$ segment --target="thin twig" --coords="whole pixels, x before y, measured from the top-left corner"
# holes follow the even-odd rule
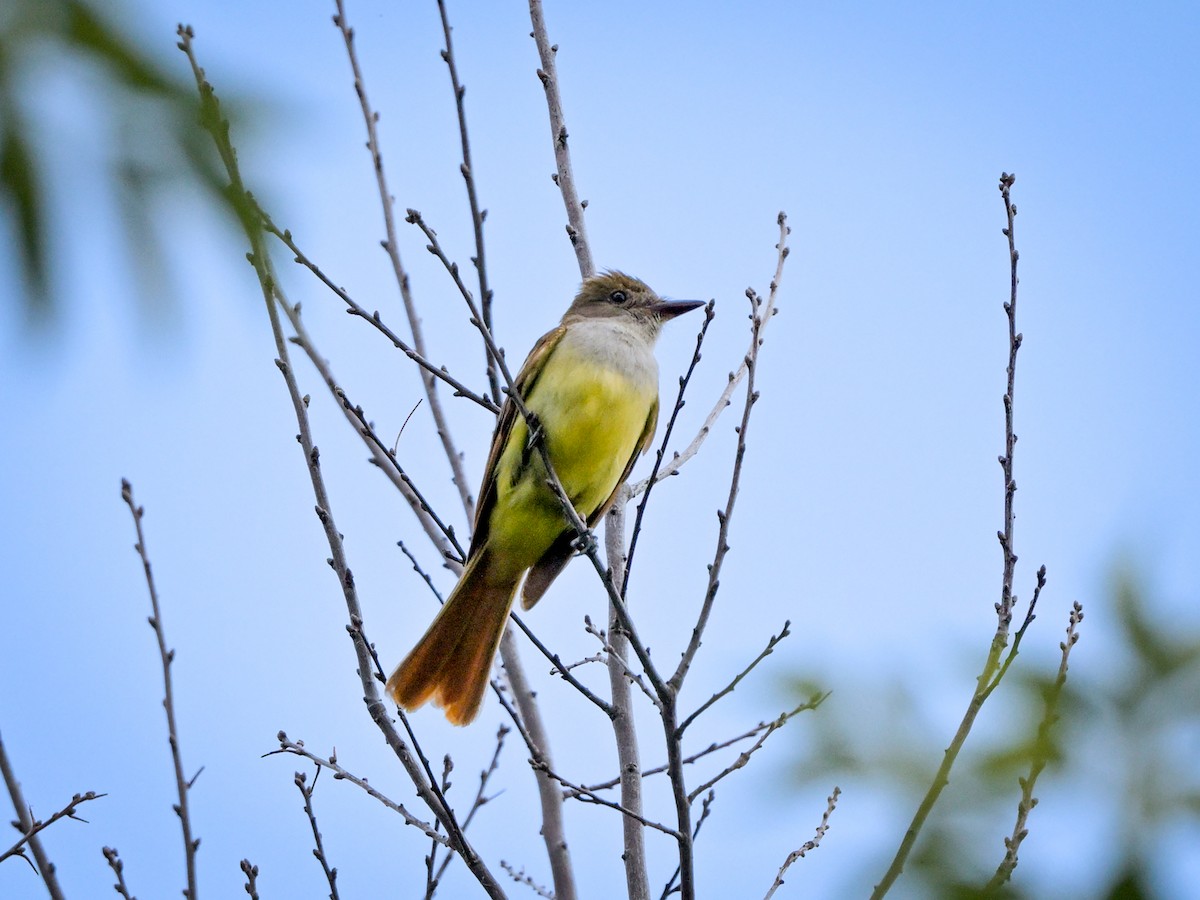
[[[1047,579],[1047,571],[1045,565],[1041,565],[1037,573],[1037,581],[1023,623],[1013,637],[1009,651],[1003,662],[997,669],[991,680],[983,690],[983,695],[985,699],[998,686],[1018,655],[1021,643],[1026,632],[1031,623],[1035,620],[1037,604]]]
[[[555,893],[534,881],[522,868],[518,870],[510,864],[501,859],[500,865],[511,878],[518,883],[530,888],[539,896],[548,900],[556,900]]]
[[[729,525],[735,506],[746,449],[746,435],[753,407],[760,396],[754,385],[757,359],[761,343],[762,309],[763,301],[751,288],[745,291],[751,305],[751,347],[744,360],[747,369],[746,394],[741,423],[736,430],[738,438],[728,497],[723,511],[718,511],[719,528],[713,561],[708,568],[709,575],[704,600],[689,642],[670,681],[678,692],[698,650],[719,588],[722,564],[730,548],[727,540]]]
[[[683,759],[682,764],[686,765],[691,764],[708,755],[754,737],[769,728],[775,729],[777,720],[762,721],[752,728],[735,737],[711,744],[705,748]],[[810,699],[786,714],[788,719],[802,712],[814,709],[828,697],[828,693],[813,695]],[[606,781],[586,786],[589,791],[596,791],[613,788],[620,783],[620,778],[613,778]],[[640,777],[644,779],[653,775],[667,772],[668,766],[665,764],[641,771]],[[574,796],[568,791],[564,796]]]
[[[36,862],[36,868],[52,900],[64,900],[64,895],[56,877],[56,868],[49,858],[34,828],[35,822],[18,781],[13,770],[1,737],[0,738],[0,770],[16,814],[18,829],[27,837],[28,845]]]
[[[770,736],[781,728],[795,716],[804,711],[815,709],[828,695],[818,695],[802,704],[792,710],[781,714],[778,718],[770,722],[752,746],[743,752],[728,766],[717,775],[702,785],[691,791],[688,796],[689,802],[729,775],[746,765],[753,754],[759,750]]]
[[[709,326],[715,315],[715,302],[711,299],[704,309],[705,315],[696,339],[696,343],[691,360],[684,375],[680,376],[678,393],[661,440],[655,454],[655,460],[650,474],[646,480],[646,488],[637,507],[623,576],[620,580],[622,596],[626,596],[631,569],[642,527],[645,511],[653,487],[657,482],[657,474],[663,462],[678,416],[685,404],[685,391],[701,358],[701,349]],[[623,506],[635,494],[625,485],[624,494],[617,504]]]
[[[313,854],[320,864],[330,889],[329,900],[338,900],[338,892],[336,884],[337,872],[336,867],[330,867],[312,804],[312,797],[314,793],[321,769],[318,764],[311,785],[307,784],[307,778],[305,773],[297,771],[294,775],[294,782],[301,794],[304,802],[304,809],[313,833],[315,846]]]
[[[784,875],[793,863],[817,847],[829,827],[829,820],[836,806],[840,792],[840,788],[835,786],[827,801],[827,806],[820,823],[816,830],[814,837],[799,848],[788,855],[778,872],[772,885],[766,894],[763,900],[770,900],[778,888],[784,884]]]
[[[778,635],[772,635],[763,651],[730,682],[726,687],[714,694],[682,722],[679,727],[681,734],[701,714],[723,697],[732,692],[743,679],[760,663],[773,652],[776,645],[790,635],[790,620],[787,620]]]
[[[419,795],[446,829],[451,843],[489,896],[499,898],[504,896],[503,890],[479,855],[462,834],[452,810],[445,806],[394,726],[380,697],[372,664],[374,660],[372,649],[362,629],[363,619],[354,578],[346,560],[342,538],[334,519],[319,462],[319,453],[313,442],[306,404],[296,381],[276,303],[277,281],[264,245],[261,221],[253,213],[253,208],[243,200],[235,205],[243,214],[243,226],[252,250],[248,256],[258,278],[270,321],[277,354],[276,364],[284,378],[298,426],[300,443],[303,450],[316,503],[316,512],[324,530],[331,554],[329,561],[338,578],[350,621],[348,629],[355,652],[364,701],[369,714],[411,779]],[[188,55],[201,97],[201,121],[214,140],[230,181],[229,193],[235,198],[246,198],[246,192],[229,135],[228,122],[223,118],[214,92],[195,58],[192,48],[193,33],[190,28],[180,27],[180,48]]]
[[[871,900],[882,899],[898,878],[923,826],[949,779],[950,772],[982,706],[998,683],[995,677],[1002,669],[1001,656],[1008,643],[1014,601],[1012,583],[1017,558],[1013,547],[1014,497],[1016,485],[1013,475],[1013,452],[1017,439],[1013,426],[1014,390],[1017,353],[1022,342],[1022,335],[1016,331],[1017,269],[1019,257],[1015,244],[1014,221],[1016,210],[1009,193],[1016,177],[1002,172],[998,185],[1005,208],[1007,225],[1003,231],[1008,241],[1010,268],[1010,295],[1004,306],[1008,322],[1009,348],[1006,392],[1003,399],[1005,411],[1005,453],[999,457],[1004,477],[1004,529],[997,533],[1003,556],[1001,599],[995,604],[997,627],[972,697],[954,736],[944,753],[942,761],[907,830],[888,868],[872,893]],[[1039,574],[1039,585],[1044,582],[1044,571]],[[1026,626],[1033,620],[1027,615]]]
[[[428,359],[421,322],[410,289],[408,276],[401,261],[395,224],[394,199],[388,187],[376,125],[380,115],[370,106],[354,42],[354,31],[347,22],[343,0],[335,0],[337,9],[333,22],[341,33],[353,74],[355,91],[359,101],[368,137],[367,147],[372,159],[384,221],[386,236],[383,246],[388,255],[401,296],[411,331],[413,348],[423,358]],[[466,513],[470,514],[473,504],[461,457],[453,441],[437,389],[437,378],[427,369],[422,369],[422,378],[431,414],[448,461]]]
[[[511,729],[504,725],[500,725],[497,731],[495,749],[488,767],[480,773],[479,784],[476,795],[462,825],[464,831],[469,827],[479,809],[496,797],[488,796],[486,791],[489,781],[498,769],[500,756],[503,749],[505,738]],[[448,866],[455,857],[448,855],[442,862],[434,879],[434,884],[440,883]]]
[[[378,310],[369,311],[352,298],[346,290],[337,284],[299,248],[290,230],[279,228],[258,202],[254,201],[265,230],[279,239],[292,253],[295,262],[309,270],[315,276],[345,304],[347,313],[362,319],[369,323],[409,358],[428,373],[440,379],[453,389],[454,395],[464,397],[495,414],[499,412],[499,404],[473,391],[451,375],[444,366],[437,366],[415,350],[391,328],[385,324]]]
[[[710,814],[712,805],[715,799],[715,791],[711,790],[702,802],[702,810],[691,835],[694,843],[697,838],[703,825]],[[677,866],[673,874],[665,886],[659,900],[666,900],[675,889],[675,885],[682,870]]]
[[[292,741],[285,732],[281,731],[276,735],[280,745],[280,749],[263,753],[263,758],[285,753],[308,759],[319,767],[329,768],[335,780],[345,780],[355,785],[386,807],[399,814],[404,820],[406,824],[420,830],[428,837],[446,846],[452,846],[451,839],[435,831],[434,826],[414,816],[401,804],[388,798],[367,781],[344,768],[338,761],[335,752],[326,757],[321,757],[306,748],[303,741]]]
[[[195,856],[200,842],[199,838],[193,839],[189,811],[188,796],[193,779],[187,779],[184,774],[176,723],[171,672],[175,651],[167,648],[159,601],[145,544],[142,525],[144,509],[135,503],[130,481],[121,479],[122,498],[129,508],[135,525],[137,540],[135,548],[142,562],[153,613],[148,621],[155,633],[161,660],[165,696],[163,703],[167,717],[168,733],[178,797],[178,803],[174,808],[180,820],[185,850],[187,885],[183,895],[191,900],[196,900],[197,878]]]
[[[439,516],[398,461],[396,452],[381,439],[366,416],[361,406],[353,404],[337,382],[325,358],[318,352],[301,319],[297,308],[288,302],[279,285],[274,283],[275,299],[284,312],[296,335],[289,340],[303,350],[315,367],[347,419],[366,444],[372,455],[372,460],[402,494],[434,544],[446,555],[451,546],[460,560],[465,558],[465,552],[458,540],[453,528]]]
[[[617,803],[608,800],[580,785],[573,783],[532,759],[531,765],[542,768],[548,776],[569,790],[569,796],[578,800],[604,806],[619,812],[625,816],[634,819],[643,825],[657,830],[672,837],[678,838],[677,832],[669,827],[645,818],[644,816]]]
[[[0,853],[0,864],[11,857],[21,857],[33,865],[25,854],[26,845],[31,845],[40,833],[62,819],[67,818],[86,823],[86,820],[77,815],[77,808],[84,803],[107,795],[90,791],[83,794],[75,794],[63,808],[55,812],[45,820],[39,820],[34,817],[31,808],[18,808],[19,820],[13,824],[22,835],[11,847]]]
[[[670,461],[661,467],[655,476],[656,483],[677,474],[685,463],[696,455],[718,419],[727,407],[731,405],[733,393],[747,373],[747,367],[744,360],[738,369],[729,374],[728,382],[694,438],[684,450],[675,454]],[[760,327],[760,337],[775,314],[778,289],[782,277],[785,261],[790,254],[790,248],[786,242],[791,230],[786,224],[787,216],[781,211],[776,219],[780,230],[780,240],[777,244],[776,268],[762,312],[762,323]],[[631,485],[631,495],[637,496],[649,488],[649,479],[644,479]]]
[[[541,641],[515,612],[510,612],[509,619],[516,624],[535,646],[552,665],[551,674],[557,674],[606,715],[611,717],[612,713],[611,706],[580,681],[570,672],[571,666],[564,664],[559,654],[553,652]]]
[[[455,98],[463,159],[460,169],[467,190],[477,255],[471,258],[478,274],[481,308],[483,320],[488,329],[494,331],[492,316],[493,291],[488,287],[483,226],[488,212],[480,208],[471,156],[464,102],[465,88],[459,80],[451,35],[452,29],[449,22],[444,0],[438,0],[438,4],[446,46],[441,55],[448,67]],[[499,404],[501,398],[499,378],[495,364],[485,347],[487,374],[493,401]]]
[[[1071,650],[1080,638],[1077,628],[1084,616],[1082,605],[1075,601],[1070,614],[1066,640],[1060,643],[1061,659],[1055,681],[1046,695],[1044,715],[1038,726],[1029,772],[1025,777],[1019,779],[1021,794],[1015,823],[1011,836],[1004,838],[1005,854],[992,878],[984,887],[981,893],[986,896],[996,892],[1009,881],[1017,865],[1020,846],[1028,833],[1027,818],[1038,801],[1033,794],[1037,780],[1049,761],[1049,733],[1058,720],[1057,708],[1067,679],[1068,661]]]
[[[113,847],[103,847],[102,852],[118,881],[113,885],[114,890],[125,900],[136,900],[129,892],[123,876],[124,863],[120,858],[117,849]]]
[[[580,201],[575,184],[555,61],[558,46],[549,41],[541,0],[529,0],[533,37],[537,46],[541,65],[537,73],[545,91],[556,164],[554,180],[561,192],[568,220],[566,230],[575,252],[581,275],[585,280],[595,274],[595,267],[586,233],[584,214],[586,203]]]
[[[259,872],[258,866],[253,864],[247,859],[243,859],[240,863],[241,870],[245,875],[247,880],[244,889],[252,900],[259,900],[259,895],[257,891],[257,879]]]
[[[414,570],[425,582],[440,604],[444,603],[444,599],[441,593],[434,584],[431,575],[425,571],[415,556],[401,539],[397,544],[401,551],[410,561]]]
[[[595,627],[588,615],[584,617],[585,631],[595,636],[600,643],[610,668],[614,667],[620,671],[627,682],[637,686],[656,709],[662,704],[659,697],[646,682],[641,673],[634,669],[627,659],[628,642],[624,631],[615,617],[615,612],[610,605],[610,628],[613,638],[618,640],[617,645],[613,643],[606,632]],[[623,533],[623,525],[619,530],[610,523],[606,525],[605,533],[606,541],[606,555],[610,547],[618,546]],[[613,510],[622,509],[622,516],[626,505],[618,502],[613,505]],[[614,578],[619,575],[619,567],[613,567]],[[609,515],[613,515],[611,509]]]

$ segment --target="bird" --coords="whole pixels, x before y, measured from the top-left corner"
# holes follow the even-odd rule
[[[489,679],[493,661],[519,588],[524,610],[537,603],[576,552],[578,535],[551,487],[538,443],[542,442],[567,497],[590,530],[608,511],[638,458],[652,443],[658,419],[658,369],[654,348],[663,323],[704,304],[700,301],[663,300],[644,281],[611,269],[585,279],[558,326],[537,340],[515,379],[497,420],[479,494],[471,542],[460,578],[426,632],[389,677],[386,690],[399,706],[410,711],[432,700],[453,725],[468,725],[478,714]],[[511,396],[516,391],[535,423],[533,431]]]

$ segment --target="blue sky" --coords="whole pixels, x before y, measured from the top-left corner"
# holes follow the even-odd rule
[[[635,273],[668,296],[716,298],[718,314],[679,429],[689,439],[746,348],[746,286],[765,291],[774,267],[775,213],[786,209],[794,232],[777,315],[767,333],[749,455],[718,606],[686,699],[700,703],[790,618],[795,635],[707,721],[697,747],[780,712],[786,675],[817,673],[837,703],[867,708],[898,679],[916,690],[932,748],[953,734],[992,629],[1000,576],[1002,404],[1008,264],[997,175],[1015,171],[1023,345],[1017,382],[1018,594],[1027,596],[1039,563],[1051,571],[1042,612],[1020,664],[1049,671],[1073,599],[1090,611],[1071,671],[1082,680],[1108,672],[1115,641],[1103,598],[1112,561],[1127,555],[1147,571],[1163,617],[1195,632],[1200,540],[1199,299],[1195,288],[1200,10],[1189,4],[1118,5],[812,4],[555,4],[547,12],[596,262]],[[168,897],[183,883],[156,653],[120,477],[134,481],[172,645],[185,761],[205,768],[192,796],[205,896],[239,896],[242,855],[261,865],[264,896],[321,896],[289,759],[259,759],[280,729],[338,757],[398,800],[412,797],[360,705],[353,659],[257,287],[237,237],[191,193],[163,200],[158,223],[171,267],[167,297],[147,315],[116,227],[104,171],[115,138],[88,91],[94,72],[48,60],[32,93],[55,182],[59,323],[40,336],[0,305],[4,541],[0,543],[0,730],[39,815],[78,790],[110,793],[46,839],[69,893],[85,897],[109,882],[99,846],[119,847],[135,894]],[[166,0],[125,6],[139,36],[183,76],[173,25],[193,24],[200,58],[219,92],[257,98],[236,136],[250,186],[314,259],[364,304],[401,323],[362,127],[330,5]],[[513,360],[557,320],[579,281],[555,187],[544,103],[524,4],[458,3],[450,7],[483,202],[499,337]],[[464,268],[472,251],[436,5],[350,2],[396,205],[420,209]],[[413,521],[303,366],[334,507],[364,599],[368,630],[388,665],[406,651],[435,606],[394,544],[402,538],[437,569]],[[784,855],[811,836],[831,785],[795,787],[788,771],[807,724],[797,720],[724,788],[700,839],[702,896],[762,896]],[[658,493],[630,599],[651,645],[670,658],[685,643],[727,486],[735,420],[727,415],[699,458]],[[349,394],[392,436],[417,401],[420,384],[402,359],[280,253],[286,285]],[[345,896],[419,895],[426,843],[363,795],[329,779],[314,798]],[[1082,770],[1077,788],[1038,808],[1020,873],[1060,896],[1086,897],[1106,872],[1096,854],[1120,819],[1111,797]],[[862,891],[880,872],[912,809],[861,788],[846,793],[823,847],[791,871],[792,896]],[[402,225],[402,246],[436,360],[478,383],[481,354],[459,301],[414,229]],[[493,867],[503,858],[547,881],[522,748],[510,737],[496,802],[481,812],[475,838]],[[590,780],[612,772],[607,726],[524,653],[531,674],[541,679],[560,767]],[[569,658],[593,653],[581,616],[602,617],[603,596],[585,565],[575,564],[528,620]],[[620,885],[618,825],[607,812],[569,806],[568,836],[589,897]],[[487,759],[501,711],[493,705],[465,732],[447,729],[430,710],[415,716],[431,756],[454,754],[462,797]],[[431,422],[421,409],[400,437],[400,454],[448,517],[457,509]],[[451,413],[471,478],[479,477],[491,425],[485,413],[461,403]],[[696,323],[681,320],[660,341],[664,394],[689,359]],[[1194,849],[1171,862],[1163,896],[1179,897],[1200,872]],[[0,896],[39,896],[27,868],[0,865]],[[655,884],[670,874],[669,847],[651,838]],[[1010,816],[982,823],[999,859]],[[656,730],[646,718],[642,757],[658,762]],[[458,867],[444,895],[470,895]]]

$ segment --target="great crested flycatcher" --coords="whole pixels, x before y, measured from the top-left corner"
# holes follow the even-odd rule
[[[561,504],[548,485],[546,468],[535,442],[542,439],[557,476],[580,517],[592,528],[609,509],[638,456],[649,448],[656,429],[658,409],[658,369],[653,350],[663,322],[702,305],[700,301],[664,301],[643,282],[619,272],[609,272],[586,279],[560,325],[538,340],[513,383],[542,433],[531,439],[527,423],[509,397],[500,412],[481,486],[470,547],[460,580],[422,638],[390,676],[386,688],[399,705],[411,710],[432,699],[453,725],[467,725],[477,715],[512,604],[523,577],[522,606],[527,610],[539,600],[573,555],[576,535]]]

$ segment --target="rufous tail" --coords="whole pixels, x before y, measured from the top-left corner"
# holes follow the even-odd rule
[[[387,690],[394,700],[406,710],[412,710],[431,700],[444,710],[447,719],[454,725],[466,725],[476,717],[489,681],[493,660],[505,627],[520,578],[496,580],[485,549],[469,561],[458,583],[424,635],[388,679]]]

